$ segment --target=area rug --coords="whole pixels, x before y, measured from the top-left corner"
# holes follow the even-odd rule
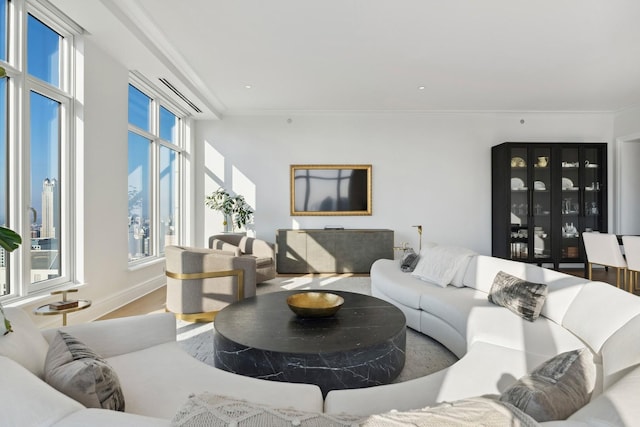
[[[406,356],[405,367],[401,373],[394,382],[401,382],[420,377],[443,369],[458,361],[457,357],[442,345],[429,337],[407,327]],[[306,275],[291,277],[278,277],[272,280],[259,284],[257,288],[258,295],[276,291],[320,289],[325,290],[339,290],[370,295],[371,287],[369,277],[350,277],[342,275],[335,276],[329,275]],[[201,324],[178,321],[178,341],[181,347],[195,358],[203,362],[213,366],[213,323]]]

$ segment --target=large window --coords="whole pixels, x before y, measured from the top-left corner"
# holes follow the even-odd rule
[[[128,113],[129,121],[128,154],[128,252],[129,262],[139,262],[153,256],[163,256],[165,245],[176,244],[179,240],[178,236],[181,215],[180,208],[180,162],[183,139],[182,121],[181,116],[171,110],[154,90],[144,83],[140,82],[129,85],[129,102]]]
[[[0,81],[0,224],[13,229],[22,236],[23,245],[11,255],[0,249],[0,297],[19,297],[71,281],[71,244],[73,231],[70,225],[70,219],[72,169],[70,163],[73,151],[70,128],[73,102],[73,85],[72,66],[75,28],[62,17],[52,14],[37,3],[23,0],[0,0],[0,64],[6,71],[7,77]]]

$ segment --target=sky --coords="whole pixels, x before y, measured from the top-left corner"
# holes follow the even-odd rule
[[[40,94],[32,91],[29,97],[30,107],[30,137],[31,159],[29,167],[31,171],[31,205],[40,215],[42,184],[45,178],[59,179],[59,150],[58,145],[60,126],[60,112],[59,103]],[[27,40],[27,70],[29,74],[54,86],[59,87],[60,71],[59,57],[61,36],[30,15],[29,15],[27,26],[28,35]],[[0,165],[1,172],[0,183],[4,197],[0,197],[0,223],[6,223],[7,164],[6,151],[7,143],[6,121],[7,115],[7,82],[5,78],[0,86],[0,118],[0,130],[2,137],[2,161]],[[6,59],[6,21],[4,11],[0,15],[0,30],[2,34],[0,40],[3,44],[0,53],[5,54],[1,59]],[[7,4],[4,0],[0,4]]]

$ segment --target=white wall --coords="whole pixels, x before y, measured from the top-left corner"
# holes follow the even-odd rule
[[[273,242],[277,228],[321,228],[327,225],[339,225],[349,228],[387,228],[395,230],[395,243],[408,242],[417,248],[417,231],[411,225],[420,224],[424,227],[423,240],[470,247],[483,254],[491,254],[491,237],[490,146],[506,141],[595,142],[612,140],[613,114],[529,113],[381,113],[377,114],[241,116],[226,117],[221,121],[199,122],[196,128],[196,175],[201,177],[195,184],[195,203],[222,184],[236,192],[243,194],[256,209],[255,230],[257,236]],[[295,163],[359,163],[373,165],[373,215],[360,217],[292,217],[289,213],[289,165]],[[195,244],[204,245],[207,236],[221,230],[218,217],[203,205],[196,218],[199,223],[204,222],[203,233],[197,236]]]
[[[96,318],[164,284],[163,260],[143,268],[129,269],[127,243],[127,131],[128,69],[108,56],[88,39],[84,49],[85,73],[85,82],[76,110],[78,114],[78,139],[76,193],[75,220],[78,231],[77,242],[78,251],[75,257],[75,264],[79,273],[77,280],[81,285],[77,298],[93,300],[92,308],[69,315],[69,323],[78,323]],[[38,316],[33,319],[42,326],[60,325],[60,316]],[[32,308],[54,299],[49,298],[45,300],[39,299],[25,304],[24,309],[30,312]]]
[[[640,234],[640,193],[638,189],[640,185],[640,106],[619,112],[615,116],[614,125],[615,145],[614,143],[616,172],[615,176],[616,188],[614,202],[616,207],[615,226],[615,231],[619,234]]]

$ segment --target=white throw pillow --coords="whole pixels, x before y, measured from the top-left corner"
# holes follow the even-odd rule
[[[457,270],[451,282],[451,285],[461,288],[464,287],[463,281],[466,274],[467,269],[473,257],[478,254],[473,251],[469,250],[467,254],[461,254],[462,259],[460,260],[458,265]]]
[[[456,279],[457,286],[461,286],[464,275],[464,271],[461,273],[460,277],[456,277],[459,270],[466,270],[469,263],[470,259],[476,253],[466,248],[448,246],[425,247],[421,252],[419,261],[412,274],[414,276],[424,281],[443,287],[453,283],[455,277]]]

